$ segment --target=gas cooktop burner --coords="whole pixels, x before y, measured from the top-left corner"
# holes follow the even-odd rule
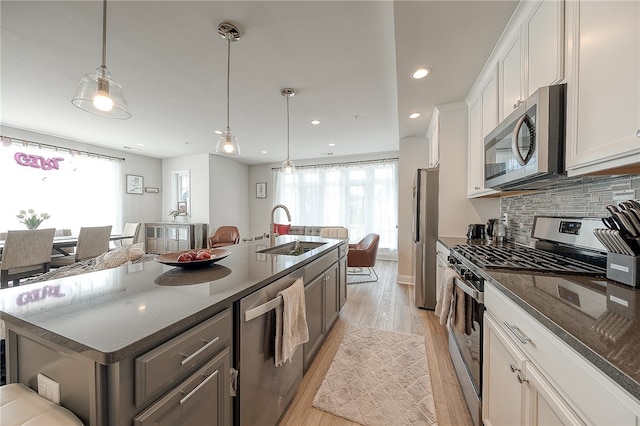
[[[487,269],[498,268],[517,270],[590,275],[597,276],[606,274],[606,270],[602,267],[543,250],[529,247],[517,246],[510,246],[456,245],[452,250],[473,263],[478,267]]]

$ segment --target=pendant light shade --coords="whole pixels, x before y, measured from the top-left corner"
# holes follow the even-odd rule
[[[285,173],[295,173],[295,166],[293,162],[290,158],[290,140],[289,109],[289,98],[295,96],[295,90],[290,88],[286,88],[281,90],[281,94],[286,97],[287,113],[287,159],[283,162],[281,167],[281,171]]]
[[[222,38],[226,39],[228,44],[227,49],[227,122],[226,131],[223,132],[216,145],[215,152],[232,156],[237,156],[241,154],[239,145],[238,145],[236,137],[231,132],[229,120],[230,77],[230,46],[232,41],[238,41],[240,38],[240,34],[238,28],[231,24],[226,22],[224,22],[218,25],[218,32]]]
[[[106,28],[107,6],[106,0],[103,0],[103,16],[102,65],[93,73],[84,74],[76,90],[72,100],[72,104],[85,111],[111,118],[124,119],[128,119],[131,117],[126,100],[122,91],[122,87],[119,83],[112,79],[111,75],[106,66]]]

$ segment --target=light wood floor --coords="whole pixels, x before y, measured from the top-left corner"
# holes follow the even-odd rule
[[[356,425],[350,421],[313,408],[312,402],[330,365],[345,332],[345,324],[350,323],[424,336],[438,422],[440,426],[472,424],[448,351],[447,332],[433,312],[416,308],[413,302],[413,286],[397,284],[397,263],[389,261],[378,261],[376,267],[379,277],[378,282],[348,285],[347,295],[348,299],[339,317],[306,374],[291,404],[280,423],[281,426]]]

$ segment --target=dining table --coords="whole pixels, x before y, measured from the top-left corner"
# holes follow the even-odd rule
[[[78,242],[78,236],[60,236],[58,237],[54,237],[53,242],[53,249],[59,253],[66,256],[73,254],[66,250],[63,249],[67,248],[76,247]],[[110,241],[119,241],[124,239],[131,238],[131,236],[124,236],[120,234],[114,234],[110,236]],[[0,240],[0,254],[2,253],[4,246],[4,240]]]

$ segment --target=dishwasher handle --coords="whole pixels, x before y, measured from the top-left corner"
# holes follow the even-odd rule
[[[248,322],[260,316],[265,314],[270,311],[283,304],[283,300],[282,296],[278,295],[273,299],[263,304],[251,309],[244,312],[244,322]]]

